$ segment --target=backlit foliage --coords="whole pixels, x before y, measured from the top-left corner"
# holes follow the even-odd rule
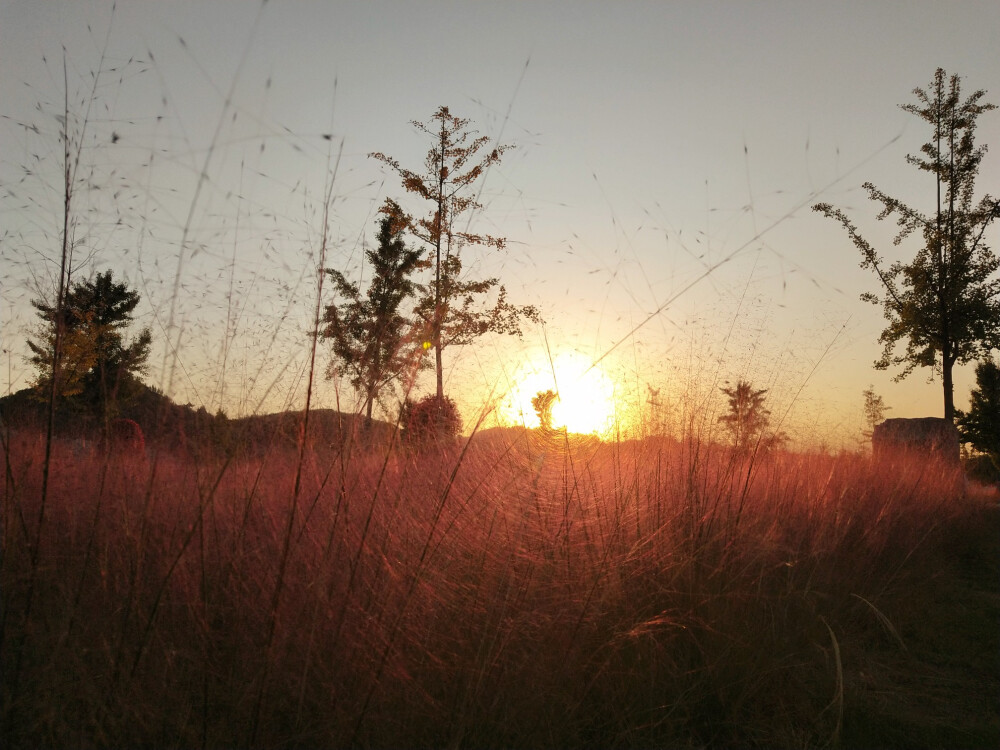
[[[327,305],[324,315],[322,335],[331,341],[336,360],[330,366],[328,376],[344,375],[350,378],[350,383],[364,397],[363,410],[369,419],[381,392],[413,370],[420,356],[416,347],[418,339],[411,320],[404,313],[404,306],[419,288],[412,277],[421,265],[421,251],[408,247],[403,240],[406,222],[398,205],[389,199],[382,209],[377,248],[365,250],[371,278],[366,295],[338,269],[326,269],[339,299]]]
[[[136,392],[139,375],[144,374],[152,340],[150,329],[144,328],[131,340],[126,341],[126,331],[133,321],[133,313],[140,300],[139,294],[123,282],[115,283],[112,270],[108,270],[92,279],[76,282],[69,289],[61,306],[40,299],[32,302],[42,323],[35,337],[27,342],[32,354],[29,361],[36,367],[35,390],[43,396],[51,391],[54,359],[58,363],[55,369],[57,398],[72,399],[76,406],[101,418],[116,416],[120,402],[128,401]],[[57,330],[60,335],[60,351],[56,358],[55,345]]]
[[[978,116],[997,107],[980,101],[987,92],[979,89],[963,101],[959,77],[938,69],[928,89],[914,89],[918,103],[902,105],[904,110],[919,117],[933,128],[931,139],[921,147],[921,156],[907,155],[907,163],[933,175],[936,183],[935,209],[926,214],[883,192],[868,181],[863,186],[872,200],[883,205],[877,219],[895,218],[899,230],[894,241],[895,246],[917,231],[924,243],[911,262],[887,262],[861,234],[844,212],[826,203],[815,204],[814,209],[842,224],[862,256],[861,268],[870,268],[878,278],[883,294],[865,293],[861,299],[882,306],[888,324],[879,337],[885,348],[875,367],[904,366],[897,379],[902,379],[918,367],[931,367],[941,373],[944,395],[944,417],[951,420],[955,414],[952,373],[953,365],[970,362],[1000,347],[1000,281],[995,276],[1000,260],[985,243],[985,231],[1000,215],[1000,201],[988,194],[974,203],[974,185],[986,147],[975,145],[974,137]],[[906,340],[904,353],[895,354],[896,343]]]
[[[767,389],[755,390],[749,382],[740,380],[734,388],[722,388],[723,393],[728,397],[729,411],[718,419],[730,433],[735,449],[740,450],[748,448],[760,440],[769,424],[770,411],[763,406]]]
[[[552,412],[554,404],[557,399],[557,395],[552,389],[538,392],[531,400],[532,405],[538,415],[540,427],[544,431],[551,431],[553,427],[553,417]]]
[[[521,319],[539,323],[539,313],[534,306],[515,306],[507,302],[505,289],[496,277],[477,281],[464,278],[461,254],[465,247],[478,245],[503,250],[505,238],[467,231],[473,214],[484,207],[473,194],[473,188],[512,146],[502,144],[488,145],[490,139],[468,129],[469,120],[453,116],[447,106],[441,106],[427,122],[411,121],[413,126],[433,143],[427,153],[423,172],[415,172],[401,166],[398,161],[380,152],[369,155],[388,166],[401,177],[403,189],[430,203],[430,212],[421,218],[406,217],[412,234],[433,250],[433,278],[417,307],[416,314],[423,322],[428,340],[435,350],[436,394],[439,400],[444,397],[442,352],[446,347],[465,345],[487,333],[521,334]],[[485,296],[498,286],[498,298],[491,308],[483,309]],[[459,228],[463,221],[467,229]]]
[[[875,426],[884,421],[886,412],[892,408],[886,406],[882,397],[875,392],[873,384],[862,392],[864,399],[864,407],[865,430],[863,434],[866,439],[870,440],[874,431]]]

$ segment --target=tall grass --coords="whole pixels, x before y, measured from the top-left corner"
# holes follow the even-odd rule
[[[292,746],[822,746],[884,740],[862,721],[868,716],[903,723],[918,697],[890,693],[896,681],[927,669],[920,640],[925,618],[936,622],[939,592],[995,568],[996,538],[955,538],[983,524],[996,531],[996,509],[956,497],[952,488],[917,467],[890,473],[857,457],[776,455],[744,458],[695,438],[600,444],[569,439],[558,451],[520,434],[473,439],[464,452],[357,452],[342,466],[326,448],[211,463],[173,454],[162,458],[154,476],[146,460],[114,460],[56,444],[43,540],[47,553],[34,573],[28,540],[35,537],[43,440],[36,434],[15,432],[10,445],[3,568],[4,643],[22,642],[23,673],[16,687],[4,676],[4,734],[7,746],[47,745]],[[962,671],[980,657],[972,640],[955,655],[971,662],[949,676],[951,700],[898,737],[910,747],[937,735],[983,747],[998,735],[983,689],[996,684],[996,673]],[[984,713],[966,724],[951,726],[950,705],[979,701]],[[30,622],[23,609],[32,577],[38,593]],[[108,460],[103,488],[87,481]],[[991,621],[986,611],[968,614],[972,622]],[[944,632],[934,648],[956,642]]]

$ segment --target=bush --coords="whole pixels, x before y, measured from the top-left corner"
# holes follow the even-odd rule
[[[992,457],[984,454],[976,454],[966,459],[964,468],[967,477],[971,480],[979,482],[983,484],[995,484],[1000,485],[1000,470]]]
[[[423,444],[429,442],[456,438],[461,431],[462,421],[455,402],[449,397],[438,399],[434,394],[415,402],[408,400],[404,403],[401,423],[404,427],[403,437],[406,442],[412,444]]]

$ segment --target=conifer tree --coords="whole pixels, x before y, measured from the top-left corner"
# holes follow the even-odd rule
[[[59,361],[55,373],[55,395],[61,402],[77,406],[103,420],[116,417],[121,406],[137,395],[140,375],[144,374],[151,346],[151,334],[148,328],[142,329],[136,337],[126,343],[125,332],[133,321],[133,313],[140,300],[139,294],[124,282],[115,283],[112,270],[108,270],[93,279],[77,282],[67,291],[62,305],[55,305],[43,300],[31,301],[42,323],[34,339],[27,342],[32,353],[29,360],[36,368],[35,391],[47,395],[53,388],[53,361]],[[57,334],[60,338],[60,357],[54,357]]]
[[[753,443],[761,440],[769,422],[770,411],[764,407],[766,389],[754,390],[750,382],[740,380],[734,388],[720,388],[728,398],[729,412],[719,417],[719,421],[723,423],[732,436],[734,447],[738,450],[744,450]]]
[[[337,269],[326,269],[341,300],[329,304],[325,309],[323,336],[331,340],[336,361],[331,364],[328,376],[347,375],[353,387],[363,395],[365,416],[371,420],[374,404],[383,389],[398,381],[414,359],[412,321],[402,311],[403,304],[420,289],[412,277],[420,267],[422,251],[408,247],[402,237],[408,224],[399,206],[389,199],[382,208],[377,247],[365,252],[371,271],[371,280],[365,295]]]
[[[989,456],[997,470],[1000,471],[1000,366],[994,359],[985,359],[977,364],[975,373],[977,386],[970,395],[970,407],[967,413],[957,412],[959,428],[963,441],[969,443],[978,451]]]
[[[866,430],[862,433],[867,440],[871,440],[875,427],[885,419],[885,412],[891,409],[891,407],[886,406],[882,397],[875,392],[873,385],[869,385],[869,387],[863,391],[864,403],[864,414]]]

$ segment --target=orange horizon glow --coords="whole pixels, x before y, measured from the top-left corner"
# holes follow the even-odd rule
[[[595,434],[602,437],[608,436],[614,426],[616,411],[615,384],[600,367],[592,367],[586,358],[574,352],[558,354],[551,362],[527,362],[511,378],[514,385],[500,409],[500,414],[505,421],[531,428],[539,427],[539,418],[530,400],[539,392],[552,389],[558,394],[552,411],[553,427],[580,434]]]

